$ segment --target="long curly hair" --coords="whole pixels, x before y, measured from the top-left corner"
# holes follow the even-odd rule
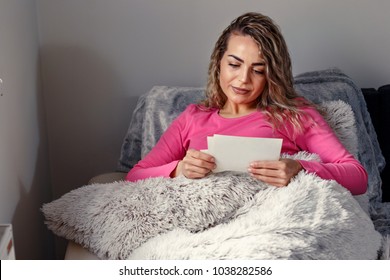
[[[220,64],[223,56],[227,49],[229,39],[232,34],[249,36],[257,43],[265,61],[266,86],[257,101],[257,105],[258,109],[264,111],[269,118],[270,123],[275,127],[281,126],[288,119],[299,132],[302,128],[302,119],[303,115],[300,106],[312,106],[312,104],[305,99],[299,97],[293,87],[293,80],[291,60],[286,43],[278,26],[274,23],[272,19],[259,13],[250,12],[252,13],[246,13],[233,20],[229,26],[223,31],[216,43],[213,51],[211,55],[208,73],[208,80],[206,90],[206,99],[202,101],[202,105],[208,108],[222,108],[227,99],[220,86],[219,78],[220,72]]]

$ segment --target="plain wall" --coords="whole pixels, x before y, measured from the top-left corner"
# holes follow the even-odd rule
[[[42,204],[51,200],[47,139],[39,69],[39,48],[35,1],[25,0],[0,0],[0,78],[4,81],[0,86],[0,223],[11,223],[13,227],[15,250],[17,259],[45,259],[53,257],[52,236],[45,227],[40,209]]]
[[[247,11],[259,11],[271,16],[280,26],[289,46],[293,62],[293,74],[332,67],[338,67],[352,77],[360,87],[376,87],[389,82],[390,72],[390,38],[388,28],[390,19],[387,15],[390,7],[390,2],[383,0],[365,1],[361,0],[325,1],[299,0],[295,1],[281,0],[250,1],[206,0],[191,1],[187,0],[110,0],[38,0],[45,103],[47,111],[51,166],[51,176],[56,197],[87,182],[89,178],[100,173],[115,170],[121,143],[129,122],[137,97],[156,85],[204,86],[211,49],[222,30],[237,16]]]
[[[94,175],[115,170],[121,144],[131,117],[137,98],[155,85],[205,86],[209,57],[213,46],[221,31],[237,16],[248,11],[259,11],[271,16],[280,26],[289,46],[293,62],[293,74],[332,67],[338,67],[353,78],[359,87],[377,87],[389,82],[390,72],[390,38],[389,33],[390,19],[388,15],[390,2],[386,0],[337,0],[323,1],[301,0],[292,1],[256,0],[239,1],[233,0],[109,0],[37,0],[43,85],[48,131],[51,179],[54,198],[86,183]]]

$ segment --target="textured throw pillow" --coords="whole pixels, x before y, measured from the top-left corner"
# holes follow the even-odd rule
[[[319,104],[320,109],[324,112],[324,118],[328,123],[335,133],[341,142],[346,148],[350,153],[357,157],[358,153],[358,141],[356,128],[356,124],[354,114],[350,105],[340,100],[335,101],[330,101]]]

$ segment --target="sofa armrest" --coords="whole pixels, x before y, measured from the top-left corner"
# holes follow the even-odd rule
[[[373,88],[362,88],[362,90],[372,122],[376,132],[378,141],[383,155],[387,162],[384,168],[381,172],[382,186],[382,201],[386,202],[390,202],[390,168],[389,164],[390,156],[390,149],[388,145],[390,138],[389,128],[390,122],[388,111],[390,104],[390,85],[386,85],[381,87],[377,90]]]
[[[89,180],[88,184],[99,184],[109,183],[117,181],[121,181],[124,180],[127,174],[128,173],[120,172],[113,172],[109,173],[105,173],[98,175],[94,177]]]
[[[99,260],[99,259],[96,255],[84,248],[80,245],[72,241],[69,241],[67,246],[65,255],[64,259],[67,260]]]

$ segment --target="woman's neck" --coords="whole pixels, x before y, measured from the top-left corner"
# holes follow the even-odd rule
[[[256,107],[254,106],[245,106],[241,105],[241,106],[236,105],[234,106],[227,104],[225,104],[225,106],[219,110],[219,115],[226,118],[235,118],[245,116],[250,114],[256,111]]]

